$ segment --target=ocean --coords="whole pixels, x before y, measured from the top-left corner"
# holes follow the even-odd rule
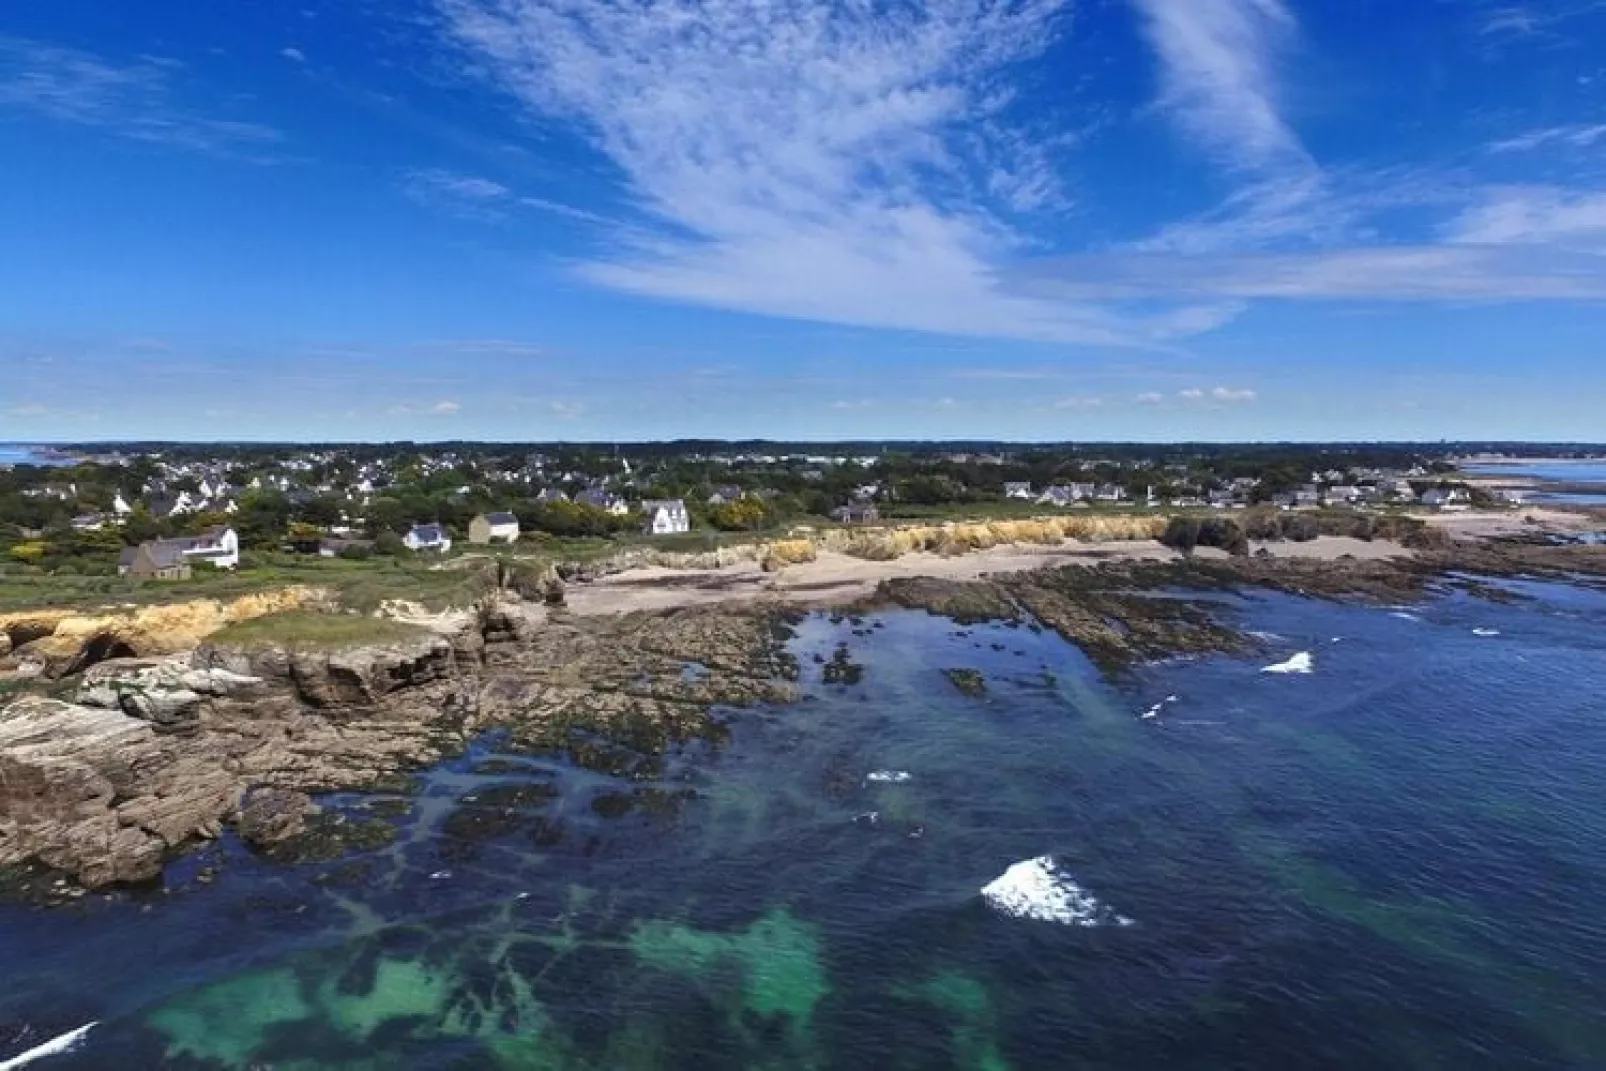
[[[1606,593],[1581,586],[1501,581],[1510,602],[1446,593],[1413,608],[1364,608],[1261,593],[1221,596],[1230,616],[1263,639],[1255,656],[1170,660],[1108,680],[1059,637],[1022,627],[963,626],[918,612],[803,621],[793,644],[804,670],[802,702],[728,714],[729,741],[671,755],[658,782],[629,784],[482,738],[470,754],[422,774],[414,795],[326,801],[350,820],[395,824],[395,841],[329,863],[269,864],[227,841],[174,864],[163,889],[85,898],[60,910],[0,907],[0,1061],[94,1021],[55,1068],[1185,1068],[1595,1068],[1606,1066],[1606,919],[1598,903],[1606,869]],[[825,684],[815,660],[845,642],[865,673],[856,684]],[[985,694],[964,694],[943,671],[979,670]]]
[[[1466,471],[1485,476],[1504,476],[1552,481],[1578,486],[1599,486],[1599,491],[1540,492],[1536,497],[1543,501],[1584,506],[1606,506],[1606,462],[1537,462],[1467,466]]]
[[[0,467],[5,467],[22,464],[48,466],[55,466],[71,463],[63,459],[38,453],[34,447],[22,444],[0,443]]]

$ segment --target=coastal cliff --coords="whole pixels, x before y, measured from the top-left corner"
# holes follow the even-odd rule
[[[287,611],[326,605],[330,596],[315,588],[292,587],[241,596],[232,600],[198,599],[147,606],[88,611],[69,609],[32,610],[0,614],[0,656],[18,665],[28,665],[47,678],[67,677],[109,657],[151,657],[189,650],[206,637],[229,625]]]

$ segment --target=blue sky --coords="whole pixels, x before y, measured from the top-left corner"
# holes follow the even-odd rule
[[[642,439],[674,436],[1116,438],[1606,438],[1606,0],[746,0],[232,0],[228,3],[55,0],[6,7],[0,50],[0,438]]]

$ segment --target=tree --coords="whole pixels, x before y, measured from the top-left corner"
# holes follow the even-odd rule
[[[1191,555],[1194,549],[1199,544],[1200,524],[1197,519],[1183,516],[1176,516],[1171,518],[1160,540],[1164,545],[1177,550],[1186,555]]]
[[[136,506],[123,523],[122,530],[123,540],[131,546],[159,537],[161,533],[161,524],[144,506]]]
[[[750,531],[763,526],[767,518],[763,503],[755,499],[744,498],[731,502],[722,504],[709,509],[709,522],[715,527],[723,531]]]
[[[282,494],[275,491],[250,492],[241,499],[234,525],[242,543],[249,546],[271,548],[277,546],[283,538],[289,523],[292,510],[289,500]]]
[[[392,557],[407,557],[411,552],[402,539],[395,531],[383,530],[377,536],[375,540],[374,553]]]
[[[394,534],[408,527],[411,522],[406,505],[397,498],[390,496],[383,496],[373,500],[367,510],[367,526],[370,535],[376,538],[387,532]]]

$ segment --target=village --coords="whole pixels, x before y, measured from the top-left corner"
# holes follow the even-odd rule
[[[378,555],[441,556],[532,540],[647,540],[667,543],[693,536],[919,520],[1020,516],[1069,510],[1384,510],[1410,508],[1452,511],[1502,502],[1520,505],[1522,491],[1483,489],[1454,480],[1454,466],[1442,458],[1310,447],[1267,456],[1226,448],[1194,448],[1187,454],[1135,448],[1022,448],[975,450],[902,447],[835,451],[677,447],[515,449],[476,443],[426,447],[403,445],[345,447],[153,446],[87,450],[51,467],[22,465],[0,472],[0,567],[162,580],[186,580],[198,570],[235,570],[252,550],[358,560]]]

